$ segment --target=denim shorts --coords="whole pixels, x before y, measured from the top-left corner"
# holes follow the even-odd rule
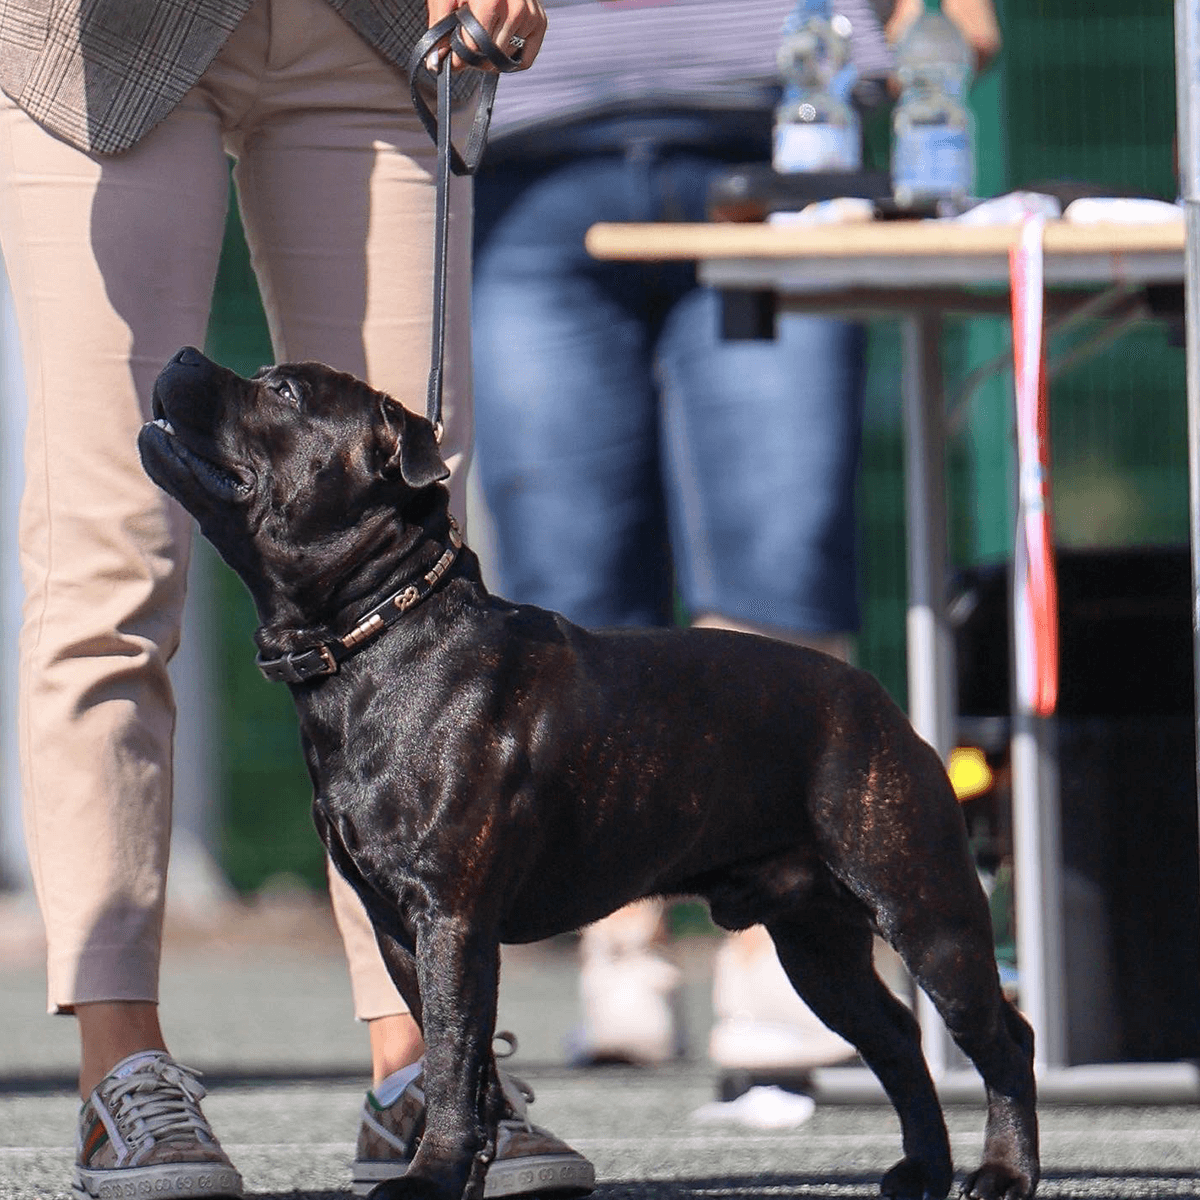
[[[495,524],[500,592],[514,600],[545,605],[589,627],[668,623],[683,609],[803,633],[845,632],[858,627],[855,492],[861,437],[864,335],[861,326],[833,319],[781,313],[775,341],[722,341],[719,330],[719,297],[697,283],[691,265],[607,263],[590,259],[582,239],[594,221],[702,220],[708,184],[728,159],[696,148],[674,149],[666,138],[626,147],[485,168],[477,180],[473,325],[477,455],[485,498]]]

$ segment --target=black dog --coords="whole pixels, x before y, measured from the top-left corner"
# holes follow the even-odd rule
[[[883,1177],[883,1195],[917,1199],[946,1195],[953,1173],[945,1126],[911,1016],[872,969],[873,930],[895,947],[986,1081],[988,1113],[983,1162],[963,1190],[982,1200],[1028,1200],[1039,1179],[1031,1030],[999,992],[987,905],[969,856],[963,819],[939,759],[871,677],[826,656],[753,636],[711,631],[583,631],[556,614],[489,596],[447,513],[446,471],[428,423],[354,378],[312,363],[275,367],[248,381],[185,348],[163,369],[138,446],[148,473],[187,508],[254,596],[262,623],[257,635],[263,672],[291,684],[314,788],[314,820],[333,859],[368,907],[387,963],[426,1036],[427,1131],[405,1178],[378,1186],[376,1197],[479,1197],[502,1104],[492,1052],[500,943],[533,941],[587,924],[644,895],[704,896],[718,925],[734,930],[765,923],[795,989],[830,1027],[854,1044],[883,1084],[902,1121],[904,1158]]]

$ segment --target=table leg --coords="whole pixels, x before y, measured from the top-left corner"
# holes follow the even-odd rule
[[[1188,426],[1189,502],[1193,595],[1193,656],[1197,744],[1200,748],[1200,5],[1194,0],[1175,0],[1175,22],[1178,134],[1181,191],[1184,202],[1186,229],[1185,255],[1186,387]]]

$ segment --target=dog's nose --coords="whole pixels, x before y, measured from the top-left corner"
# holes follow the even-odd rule
[[[189,365],[196,365],[207,362],[206,357],[198,350],[191,346],[185,346],[175,354],[170,362]]]

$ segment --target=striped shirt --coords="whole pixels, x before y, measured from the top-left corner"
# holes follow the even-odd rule
[[[777,75],[776,56],[785,19],[794,10],[797,0],[542,0],[550,20],[545,41],[531,70],[501,80],[492,123],[493,137],[544,123],[579,117],[623,103],[657,106],[768,108]],[[883,76],[891,69],[891,54],[870,0],[835,0],[834,8],[851,22],[851,55],[861,76]]]

